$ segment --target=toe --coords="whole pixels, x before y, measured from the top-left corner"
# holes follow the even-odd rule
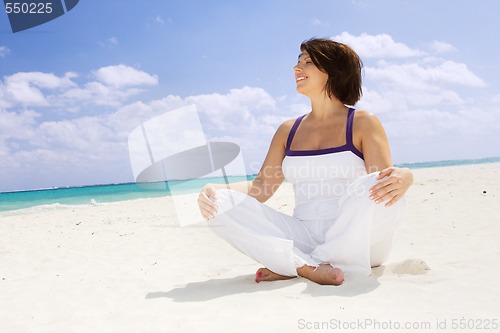
[[[265,269],[261,268],[259,269],[258,269],[256,273],[255,282],[258,283],[263,280],[263,270]]]
[[[343,273],[340,269],[336,268],[335,269],[335,281],[337,285],[340,285],[344,282],[344,278]]]

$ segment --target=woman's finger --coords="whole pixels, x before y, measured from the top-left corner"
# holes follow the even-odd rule
[[[388,191],[387,190],[386,187],[391,185],[391,184],[395,182],[393,177],[390,177],[380,182],[371,188],[369,192],[370,192],[370,194],[377,196],[377,194],[380,195],[380,193],[384,193]]]
[[[399,180],[393,181],[388,180],[385,185],[375,192],[370,195],[370,198],[376,202],[376,203],[380,203],[391,199],[395,196],[399,194],[401,186],[401,182]]]
[[[393,167],[389,167],[380,171],[378,177],[377,175],[377,180],[383,179],[385,177],[389,176],[394,172],[395,168]]]
[[[371,195],[372,196],[376,193],[378,192],[386,186],[388,185],[387,180],[385,180],[383,181],[378,183],[369,190],[369,192]]]
[[[214,217],[217,213],[217,209],[218,207],[215,202],[216,196],[216,190],[212,187],[207,185],[203,188],[198,197],[198,205],[202,216],[207,220]]]
[[[387,207],[391,206],[397,202],[401,197],[399,194],[396,194],[392,199],[388,201],[385,205]]]
[[[205,192],[207,197],[213,200],[216,200],[217,198],[216,190],[215,187],[209,184],[204,187],[204,192]]]
[[[202,215],[210,215],[214,216],[217,212],[217,206],[210,201],[200,201],[199,204],[200,211],[202,212]]]

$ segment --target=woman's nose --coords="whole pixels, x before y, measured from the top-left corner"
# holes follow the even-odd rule
[[[298,73],[299,72],[303,69],[299,66],[299,64],[295,65],[293,68],[294,72]]]

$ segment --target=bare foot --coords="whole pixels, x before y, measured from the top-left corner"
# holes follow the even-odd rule
[[[321,285],[340,285],[344,282],[344,277],[342,272],[339,268],[335,268],[328,264],[322,264],[317,267],[318,268],[314,267],[305,265],[297,269],[297,273],[301,276],[308,279]]]
[[[294,276],[286,276],[275,273],[266,268],[261,268],[257,270],[256,275],[255,282],[258,283],[262,281],[269,281],[284,280],[294,278]]]

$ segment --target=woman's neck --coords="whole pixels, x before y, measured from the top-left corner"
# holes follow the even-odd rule
[[[346,113],[347,108],[344,104],[334,97],[335,98],[330,98],[325,94],[321,94],[323,95],[314,98],[310,98],[312,108],[311,115],[313,118],[320,119],[324,119],[332,115],[340,113]]]

